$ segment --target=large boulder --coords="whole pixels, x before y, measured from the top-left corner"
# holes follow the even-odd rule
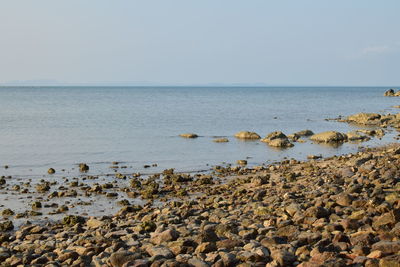
[[[287,139],[280,138],[279,139],[275,139],[269,142],[268,145],[272,146],[273,147],[282,147],[280,148],[289,147],[293,147],[294,145],[286,138]]]
[[[264,138],[261,141],[266,143],[271,146],[276,147],[282,147],[280,148],[287,147],[292,147],[293,145],[285,134],[280,131],[276,131],[269,134]]]
[[[285,134],[280,131],[277,131],[269,133],[266,137],[261,140],[263,142],[269,143],[271,141],[275,139],[284,139],[286,138],[287,140],[287,136]]]
[[[391,89],[387,90],[384,94],[384,96],[395,96],[395,92],[394,89]]]
[[[243,139],[252,140],[260,139],[261,138],[257,133],[253,132],[246,131],[243,131],[236,133],[234,136],[239,139]]]
[[[358,124],[369,125],[373,125],[378,124],[380,123],[381,115],[376,113],[359,113],[349,116],[347,119],[348,122],[353,122]]]
[[[333,131],[328,131],[316,134],[315,134],[310,137],[310,139],[316,142],[330,143],[333,142],[342,142],[347,140],[347,135],[339,132]]]

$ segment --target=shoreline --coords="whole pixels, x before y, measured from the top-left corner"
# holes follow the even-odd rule
[[[1,244],[4,263],[14,266],[25,261],[30,264],[63,264],[79,266],[138,266],[158,266],[164,262],[169,262],[170,266],[212,266],[230,266],[242,264],[241,266],[296,266],[327,266],[334,263],[343,266],[351,264],[370,264],[382,262],[396,262],[400,257],[398,253],[400,246],[400,191],[399,182],[400,144],[393,144],[388,146],[372,148],[353,154],[306,161],[286,160],[274,165],[249,168],[236,166],[215,168],[215,173],[211,175],[198,175],[176,174],[171,170],[164,172],[162,185],[158,187],[150,181],[145,187],[153,198],[154,193],[167,195],[168,202],[160,203],[159,208],[146,203],[142,205],[130,204],[121,208],[115,215],[92,217],[65,215],[59,222],[25,225],[16,231],[4,231],[7,225],[2,221]],[[36,256],[26,259],[29,250],[42,251]],[[138,185],[131,181],[132,186]]]

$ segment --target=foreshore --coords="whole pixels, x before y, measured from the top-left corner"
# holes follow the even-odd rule
[[[131,187],[146,188],[150,200],[157,195],[171,200],[156,207],[150,203],[142,205],[132,205],[128,203],[113,216],[87,217],[70,215],[55,223],[40,224],[36,223],[23,225],[14,232],[10,221],[1,222],[1,238],[0,259],[3,266],[193,266],[363,266],[396,266],[400,261],[400,182],[400,147],[396,144],[367,150],[358,153],[318,160],[300,161],[288,160],[270,166],[250,168],[236,166],[215,168],[213,175],[174,174],[172,170],[166,170],[162,176],[162,183],[158,184],[150,177],[145,187],[138,179],[131,179]]]
[[[49,168],[48,177],[37,183],[21,179],[15,182],[12,176],[0,178],[1,193],[7,196],[21,196],[1,204],[3,218],[0,222],[0,266],[232,266],[400,266],[400,144],[396,143],[373,148],[365,148],[356,153],[323,158],[312,154],[306,162],[292,159],[261,166],[247,166],[247,160],[239,160],[236,165],[216,166],[208,173],[177,173],[172,168],[143,178],[139,173],[126,175],[118,172],[112,177],[104,177],[85,174],[89,169],[88,165],[82,164],[78,167],[82,174],[79,178],[54,176],[57,170]],[[333,131],[315,134],[308,130],[287,136],[280,132],[274,132],[261,140],[271,146],[291,147],[305,135],[315,142],[332,143],[367,140],[384,135],[387,128],[400,129],[400,115],[360,113],[339,121],[374,126],[376,130],[361,130],[346,134]],[[236,138],[261,139],[258,134],[250,132],[239,132]],[[23,205],[24,212],[17,212],[11,208],[15,205]],[[91,216],[85,211],[97,210],[98,216]],[[113,162],[114,168],[120,168],[117,162]],[[196,138],[196,134],[190,134],[190,138]]]

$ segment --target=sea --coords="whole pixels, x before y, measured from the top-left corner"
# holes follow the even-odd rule
[[[152,174],[168,168],[173,168],[177,171],[192,172],[209,171],[214,165],[235,164],[237,160],[247,159],[249,166],[273,163],[280,160],[293,158],[303,160],[309,155],[331,156],[357,152],[361,148],[396,142],[397,131],[390,131],[381,139],[375,138],[363,143],[347,143],[337,146],[315,144],[306,138],[304,143],[295,143],[294,147],[286,149],[275,149],[259,141],[242,141],[232,137],[238,131],[254,131],[263,137],[274,130],[289,134],[302,130],[309,129],[316,133],[331,130],[346,132],[357,130],[361,127],[339,122],[332,119],[361,112],[396,113],[400,110],[392,106],[399,105],[399,98],[382,96],[389,87],[176,87],[50,87],[0,87],[0,175],[11,175],[23,177],[41,177],[47,175],[48,168],[54,168],[57,175],[78,175],[77,163],[86,163],[90,166],[89,174],[111,174],[116,172]],[[180,133],[195,133],[200,136],[194,140],[179,137]],[[224,137],[229,139],[229,143],[214,143],[213,138]],[[117,162],[121,169],[109,168]]]

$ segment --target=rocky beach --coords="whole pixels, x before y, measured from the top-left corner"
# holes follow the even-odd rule
[[[78,177],[56,177],[59,171],[51,167],[46,178],[34,183],[24,180],[16,183],[11,175],[0,177],[0,192],[7,196],[26,196],[21,201],[25,211],[18,212],[2,204],[0,227],[0,266],[200,266],[379,266],[383,267],[400,266],[400,146],[395,143],[387,146],[360,149],[360,152],[324,158],[311,154],[306,161],[291,159],[259,166],[247,166],[246,159],[224,166],[215,166],[205,173],[177,173],[172,169],[146,176],[123,173],[124,167],[118,162],[112,163],[115,173],[106,177],[85,174],[91,167],[83,163],[76,167],[82,174]],[[345,118],[337,118],[338,122],[374,126],[374,130],[360,130],[349,133],[331,131],[314,134],[311,129],[287,135],[279,131],[268,134],[265,138],[253,132],[238,132],[235,137],[241,139],[260,140],[270,146],[288,149],[300,142],[334,145],[343,142],[360,142],[382,136],[388,131],[400,129],[400,114],[359,113]],[[75,207],[97,208],[102,205],[101,215],[93,217]],[[181,134],[181,138],[198,138],[196,133]],[[230,141],[225,138],[213,140],[222,143]]]
[[[0,0],[0,267],[400,267],[400,38],[400,0],[277,1],[183,0],[127,1],[92,0],[80,1],[30,1]]]

